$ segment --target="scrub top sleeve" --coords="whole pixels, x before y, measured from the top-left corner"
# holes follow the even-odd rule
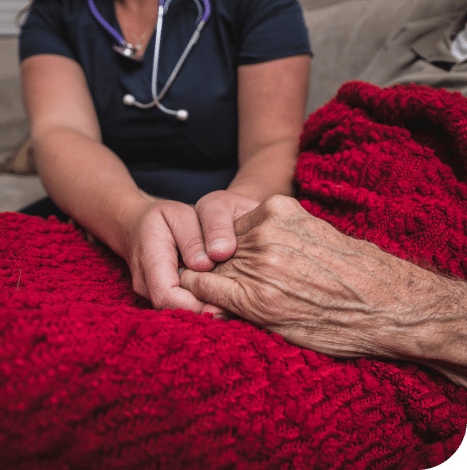
[[[311,54],[307,30],[301,8],[296,0],[241,0],[238,5],[237,16],[239,23],[239,41],[238,64],[243,65],[258,63],[277,59],[300,54]]]
[[[61,0],[35,0],[28,13],[26,19],[21,28],[19,40],[19,56],[21,61],[31,56],[39,54],[54,54],[64,56],[76,60],[75,56],[67,40],[67,33],[63,19],[63,8]]]

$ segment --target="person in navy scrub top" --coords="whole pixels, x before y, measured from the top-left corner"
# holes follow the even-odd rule
[[[292,179],[307,95],[310,54],[306,29],[297,0],[170,0],[161,16],[157,0],[35,0],[31,5],[20,35],[20,55],[24,96],[39,173],[53,204],[88,230],[126,260],[130,268],[135,291],[151,300],[156,309],[181,308],[198,312],[219,312],[218,308],[200,301],[179,285],[178,258],[180,254],[186,266],[195,271],[209,271],[232,256],[236,248],[233,222],[271,195],[292,195]],[[205,11],[210,13],[196,43],[157,106],[142,109],[128,102],[127,94],[140,103],[151,103],[158,20],[163,16],[158,53],[156,85],[158,94],[163,90]],[[169,110],[186,110],[188,119],[180,119]]]

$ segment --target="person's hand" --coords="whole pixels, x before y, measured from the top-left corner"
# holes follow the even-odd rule
[[[236,251],[236,238],[233,226],[234,220],[258,205],[259,203],[239,195],[225,191],[217,191],[206,196],[199,201],[196,207],[198,213],[190,206],[179,202],[154,199],[136,219],[129,231],[129,244],[126,259],[131,271],[134,291],[150,300],[156,310],[167,308],[181,308],[199,313],[212,313],[221,314],[223,310],[198,300],[192,293],[180,287],[178,271],[178,249],[186,266],[196,271],[210,271],[216,266],[215,261],[225,260]],[[204,246],[208,244],[208,252]]]
[[[434,275],[412,264],[389,255],[371,243],[354,239],[344,235],[327,223],[308,214],[295,199],[281,196],[274,196],[235,222],[235,232],[238,238],[238,247],[233,257],[210,272],[202,273],[187,269],[180,274],[181,286],[190,291],[199,299],[223,308],[283,336],[292,343],[334,356],[349,357],[372,355],[398,357],[413,340],[414,327],[423,319],[417,311],[417,302],[426,301],[424,288],[429,289]],[[415,279],[418,287],[414,289]]]
[[[234,228],[234,222],[240,217],[256,208],[259,204],[259,202],[228,190],[219,190],[206,195],[198,201],[195,207],[202,229],[206,252],[211,260],[217,262],[221,262],[227,260],[235,253],[237,246],[237,240]],[[227,313],[223,308],[207,303],[200,312],[202,314],[209,312],[217,315],[217,318],[227,318]]]
[[[149,299],[156,310],[168,308],[179,308],[199,312],[203,309],[205,303],[196,299],[192,293],[180,287],[180,281],[178,273],[178,249],[186,266],[197,271],[208,271],[214,268],[215,264],[207,255],[204,246],[204,242],[201,227],[196,213],[193,208],[180,202],[161,200],[153,200],[138,217],[129,230],[129,243],[126,259],[132,275],[132,281],[135,292]]]
[[[206,251],[210,259],[216,262],[224,261],[230,258],[235,252],[237,245],[237,240],[234,228],[234,222],[242,216],[256,208],[259,204],[259,202],[228,190],[219,190],[208,194],[201,198],[197,203],[195,207],[202,228]]]

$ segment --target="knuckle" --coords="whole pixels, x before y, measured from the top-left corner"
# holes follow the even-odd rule
[[[203,228],[207,236],[211,236],[215,234],[228,232],[233,230],[232,228],[233,224],[231,222],[231,224],[217,220],[213,220],[215,221],[206,221]]]
[[[208,193],[199,199],[195,205],[195,210],[197,210],[201,207],[203,207],[206,202],[209,202],[212,197],[212,193]]]
[[[287,196],[279,195],[273,195],[266,199],[263,204],[265,209],[268,214],[273,215],[288,215],[297,211],[300,205],[296,199]]]
[[[198,211],[198,210],[206,207],[210,207],[221,197],[225,191],[221,190],[217,190],[209,193],[199,199],[195,205],[195,210]]]
[[[273,253],[269,253],[265,260],[268,266],[273,269],[278,268],[283,268],[284,261],[284,257],[282,253],[276,252],[271,252]]]
[[[204,296],[204,295],[208,290],[208,284],[207,280],[204,276],[200,275],[202,276],[197,276],[196,281],[195,279],[193,287],[195,295]]]
[[[192,237],[183,244],[184,245],[179,248],[185,253],[189,253],[191,254],[193,252],[197,253],[199,250],[204,248],[204,242],[202,237],[200,236],[195,236],[193,237]]]
[[[265,243],[272,242],[276,239],[278,234],[278,230],[274,219],[267,219],[266,221],[259,225],[255,227],[251,230],[250,235],[256,243],[261,243],[259,244]]]
[[[192,293],[197,299],[202,300],[203,295],[206,291],[206,284],[204,280],[199,278],[203,276],[202,274],[188,270],[184,270],[184,271],[180,277],[180,287]]]
[[[184,217],[191,217],[196,216],[194,209],[188,205],[177,201],[168,201],[161,205],[158,209],[166,219],[174,221],[182,219],[182,221]]]
[[[160,293],[154,293],[151,297],[151,301],[154,307],[155,308],[159,310],[169,309],[171,308],[175,308],[175,305],[168,296]]]

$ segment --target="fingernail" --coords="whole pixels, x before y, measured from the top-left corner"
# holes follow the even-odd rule
[[[210,259],[205,251],[199,251],[194,257],[194,262],[197,263],[201,261],[206,261]]]
[[[224,238],[218,238],[211,242],[207,247],[209,251],[214,253],[215,254],[222,255],[226,254],[229,244],[228,240]]]

